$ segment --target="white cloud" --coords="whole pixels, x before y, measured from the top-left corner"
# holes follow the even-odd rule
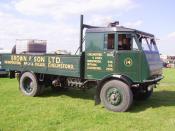
[[[0,9],[6,10],[10,10],[11,8],[11,4],[9,3],[10,4],[4,3],[0,3]]]
[[[158,46],[160,50],[161,53],[167,55],[175,55],[175,32],[172,32],[163,37],[158,41]]]
[[[132,28],[136,28],[140,27],[143,23],[143,21],[141,20],[136,20],[138,21],[124,23],[124,26]]]
[[[78,47],[76,43],[78,42],[78,29],[73,28],[75,27],[71,27],[68,25],[62,24],[59,26],[56,24],[45,23],[33,21],[31,20],[20,19],[13,16],[14,15],[7,14],[0,12],[0,16],[4,19],[0,19],[0,47],[7,48],[7,49],[12,48],[15,43],[15,40],[18,39],[41,39],[48,40],[48,49],[51,50],[56,50],[57,48],[62,49],[66,49],[70,51],[75,51]],[[71,50],[70,48],[71,46]]]
[[[99,11],[102,13],[106,11],[113,10],[128,10],[135,7],[137,5],[131,0],[89,0],[74,0],[70,1],[60,0],[42,0],[44,1],[38,0],[18,0],[15,4],[15,8],[21,13],[29,15],[50,15],[54,17],[55,19],[64,17],[65,16],[71,14],[89,13],[95,11]]]
[[[171,32],[173,33],[169,33],[167,37],[168,38],[174,38],[175,40],[175,32]]]
[[[101,26],[106,26],[111,22],[113,22],[113,20],[112,16],[108,15],[110,16],[97,15],[93,15],[92,14],[91,19],[90,19],[86,22],[90,25]]]
[[[0,47],[8,48],[12,48],[15,42],[15,39],[41,39],[48,40],[48,50],[56,50],[57,48],[62,49],[66,49],[74,52],[78,48],[79,44],[79,17],[71,21],[70,17],[75,16],[79,16],[79,14],[84,13],[89,16],[87,23],[90,24],[100,26],[105,26],[112,21],[112,15],[116,15],[129,10],[135,7],[136,3],[132,0],[88,0],[90,1],[84,0],[74,0],[70,1],[60,0],[16,0],[9,4],[6,8],[10,13],[5,13],[0,11]],[[41,20],[40,19],[46,18],[48,21]],[[110,15],[108,15],[112,12],[116,12]],[[10,12],[11,11],[16,11],[14,12]],[[31,18],[36,18],[34,19]]]

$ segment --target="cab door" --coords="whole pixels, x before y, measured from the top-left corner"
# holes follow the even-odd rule
[[[116,32],[109,32],[111,33],[107,33],[101,34],[102,41],[98,43],[97,42],[96,40],[90,39],[89,46],[93,47],[97,47],[95,48],[86,48],[85,57],[85,78],[88,79],[102,79],[106,76],[115,72],[115,60],[116,36]],[[98,46],[99,47],[101,47],[97,49],[99,50],[96,50]],[[89,42],[85,43],[88,44],[88,43]]]
[[[135,39],[133,35],[132,34],[120,33],[122,34],[118,34],[118,48],[116,52],[116,59],[117,70],[118,73],[129,77],[130,78],[134,81],[140,81],[141,67],[141,53],[138,47]]]

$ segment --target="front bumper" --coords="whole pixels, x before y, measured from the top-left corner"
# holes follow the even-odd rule
[[[144,83],[151,84],[155,84],[161,80],[162,78],[163,80],[163,76],[159,76],[148,80],[143,80]]]

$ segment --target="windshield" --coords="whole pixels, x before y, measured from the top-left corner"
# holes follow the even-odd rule
[[[145,37],[142,37],[138,40],[141,42],[142,48],[144,51],[158,52],[158,51],[155,40],[154,39],[154,38]]]

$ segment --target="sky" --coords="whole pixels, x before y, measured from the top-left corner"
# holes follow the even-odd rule
[[[84,23],[97,26],[107,26],[108,22],[119,21],[121,25],[128,27],[133,28],[154,34],[157,40],[157,44],[161,54],[170,55],[175,55],[175,7],[174,9],[175,1],[173,0],[117,0],[73,0],[69,1],[63,0],[0,0],[0,48],[11,49],[15,44],[16,39],[36,39],[47,40],[47,44],[48,52],[59,50],[66,50],[73,53],[76,51],[79,45],[79,20],[80,14],[84,14]]]

